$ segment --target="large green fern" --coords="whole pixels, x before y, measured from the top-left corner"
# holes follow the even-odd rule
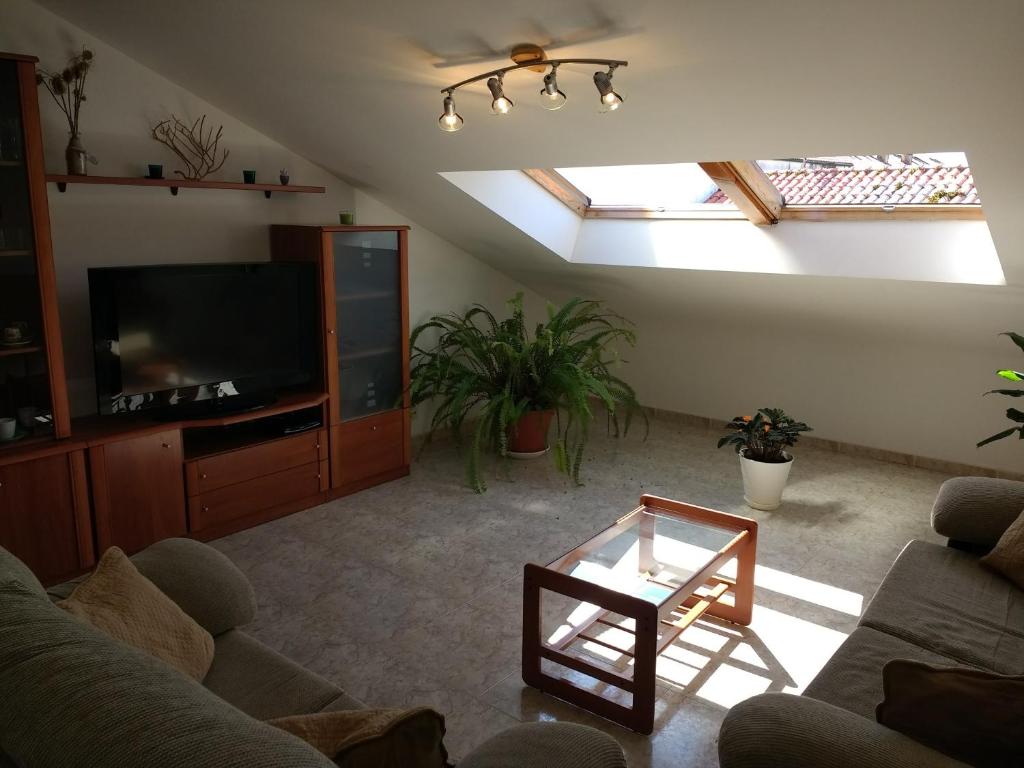
[[[435,408],[430,425],[430,434],[443,427],[451,428],[459,445],[466,449],[468,484],[479,493],[487,489],[481,473],[481,454],[486,448],[506,457],[508,429],[527,411],[554,409],[557,416],[553,454],[557,468],[579,485],[581,465],[593,415],[592,401],[600,401],[608,411],[611,432],[620,435],[619,412],[623,412],[622,434],[627,434],[634,411],[642,413],[632,387],[611,372],[620,362],[616,344],[635,345],[636,337],[630,322],[603,307],[601,302],[574,298],[561,307],[548,306],[548,322],[538,324],[532,336],[527,332],[521,292],[508,301],[512,317],[499,321],[483,305],[475,305],[464,314],[436,315],[414,329],[411,336],[411,399],[413,407],[429,402]],[[469,420],[476,420],[468,447],[463,440],[463,428]],[[436,334],[436,341],[424,342]]]

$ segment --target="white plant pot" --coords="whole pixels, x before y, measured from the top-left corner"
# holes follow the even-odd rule
[[[768,511],[777,509],[781,503],[781,497],[787,481],[794,458],[786,453],[782,454],[789,460],[781,463],[768,463],[747,459],[741,451],[739,458],[743,481],[744,493],[744,500],[751,508]]]

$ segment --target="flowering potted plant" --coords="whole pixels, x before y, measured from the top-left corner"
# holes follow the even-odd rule
[[[784,449],[795,445],[801,432],[812,431],[807,424],[793,420],[779,408],[762,408],[753,416],[735,417],[726,427],[734,431],[718,440],[718,448],[732,444],[739,456],[744,488],[744,501],[752,508],[762,510],[774,510],[780,506],[782,493],[788,478],[794,457]]]

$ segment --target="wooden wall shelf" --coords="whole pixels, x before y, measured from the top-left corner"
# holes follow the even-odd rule
[[[5,357],[33,353],[41,351],[41,347],[36,345],[23,346],[17,347],[7,347],[0,344],[0,357]]]
[[[68,184],[92,184],[161,187],[169,188],[172,195],[177,195],[179,188],[186,188],[262,191],[268,200],[274,192],[303,193],[325,193],[326,188],[321,186],[306,186],[256,183],[251,184],[223,181],[203,181],[180,179],[154,179],[143,177],[119,177],[48,174],[45,180],[56,184],[59,192],[65,192]]]

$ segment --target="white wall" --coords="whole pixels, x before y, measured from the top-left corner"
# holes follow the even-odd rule
[[[276,180],[280,168],[289,169],[292,183],[327,186],[327,194],[275,195],[268,201],[261,193],[182,189],[176,198],[165,188],[72,185],[61,195],[53,184],[48,187],[59,300],[72,411],[76,415],[95,411],[87,280],[88,267],[207,261],[254,261],[269,259],[268,225],[272,223],[336,223],[338,210],[357,210],[360,223],[393,224],[410,223],[366,194],[356,192],[347,183],[53,14],[26,0],[5,0],[0,13],[0,50],[37,55],[43,68],[57,69],[84,43],[95,52],[95,66],[89,77],[81,121],[84,145],[100,162],[88,170],[94,175],[142,175],[148,162],[163,162],[167,176],[179,165],[173,153],[149,137],[150,125],[172,112],[187,120],[206,114],[210,123],[224,126],[222,145],[231,150],[225,166],[212,177],[241,180],[241,169],[256,168],[259,180]],[[522,287],[415,223],[410,238],[412,320],[418,321],[435,312],[461,310],[476,300],[498,306]],[[47,93],[39,91],[48,172],[63,173],[63,150],[67,139],[65,119]]]

